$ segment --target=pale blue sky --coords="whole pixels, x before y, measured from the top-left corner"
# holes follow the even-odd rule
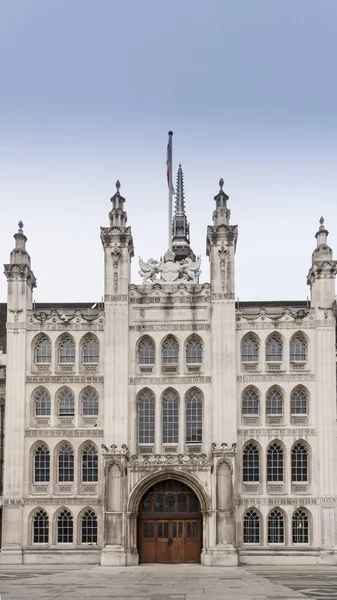
[[[174,171],[181,161],[185,177],[187,213],[191,224],[192,248],[202,256],[202,281],[209,280],[209,265],[205,253],[206,226],[210,224],[220,176],[224,178],[234,222],[239,225],[236,271],[236,295],[243,299],[305,299],[309,292],[306,281],[320,215],[324,215],[330,234],[329,243],[337,250],[337,88],[336,67],[337,45],[337,0],[284,0],[278,2],[267,0],[170,0],[90,0],[1,0],[0,9],[1,92],[0,97],[0,197],[1,201],[0,250],[2,263],[8,261],[18,220],[23,219],[34,271],[38,280],[35,301],[98,301],[103,294],[103,254],[99,237],[99,225],[106,226],[115,181],[119,177],[134,238],[133,281],[139,283],[138,258],[160,257],[167,248],[167,192],[165,159],[168,129],[174,130]],[[4,276],[0,283],[0,301],[6,301],[6,284]]]

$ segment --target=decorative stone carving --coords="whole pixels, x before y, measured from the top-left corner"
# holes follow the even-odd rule
[[[196,261],[192,261],[192,259],[188,257],[180,261],[175,261],[175,253],[171,251],[167,251],[162,259],[158,261],[152,258],[145,262],[143,259],[139,258],[139,263],[140,269],[139,274],[143,279],[143,284],[149,281],[154,282],[160,273],[161,281],[167,283],[173,283],[177,281],[185,281],[191,283],[197,283],[200,273],[201,257],[199,256]]]
[[[235,455],[236,453],[237,448],[237,444],[233,442],[230,448],[227,443],[223,442],[223,444],[222,442],[219,448],[216,443],[212,443],[211,448],[211,454],[219,456],[224,455]]]

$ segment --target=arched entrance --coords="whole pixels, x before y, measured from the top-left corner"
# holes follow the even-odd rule
[[[199,501],[194,491],[182,482],[173,479],[169,479],[157,483],[147,490],[140,502],[138,524],[139,557],[141,563],[200,563],[200,558],[202,538],[202,521]]]

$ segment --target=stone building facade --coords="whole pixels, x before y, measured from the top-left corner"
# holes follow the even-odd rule
[[[311,294],[310,302],[235,302],[235,253],[239,227],[232,225],[222,179],[215,200],[212,225],[207,228],[207,253],[210,263],[210,283],[199,283],[200,261],[190,248],[189,227],[186,217],[182,169],[178,169],[172,246],[161,261],[140,260],[142,285],[131,283],[131,260],[134,256],[133,239],[118,181],[109,216],[110,226],[101,228],[105,270],[104,303],[34,304],[32,294],[36,283],[21,224],[15,236],[15,246],[4,269],[8,284],[7,312],[2,321],[0,363],[0,396],[5,398],[5,451],[1,563],[13,564],[50,563],[100,563],[104,565],[135,565],[141,562],[200,562],[204,565],[271,564],[337,564],[336,463],[336,376],[334,283],[337,265],[327,241],[328,233],[321,218],[308,277]],[[0,305],[2,316],[7,305]]]

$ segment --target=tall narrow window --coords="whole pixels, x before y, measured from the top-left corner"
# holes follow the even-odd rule
[[[257,342],[251,337],[245,337],[242,341],[242,352],[241,356],[242,358],[242,362],[247,363],[258,363],[258,352],[259,350]]]
[[[248,389],[243,392],[242,397],[242,416],[259,416],[259,395],[254,389]]]
[[[58,516],[57,523],[57,543],[73,543],[73,518],[71,513],[67,509],[63,509]]]
[[[52,355],[52,348],[50,338],[44,337],[39,339],[36,345],[35,350],[35,362],[39,364],[50,364]]]
[[[282,362],[282,359],[283,349],[281,341],[276,337],[271,337],[273,338],[268,339],[266,345],[266,362]]]
[[[177,341],[173,338],[169,337],[164,342],[162,346],[162,365],[174,365],[178,364],[179,360],[179,346]]]
[[[82,482],[98,482],[98,454],[97,447],[93,443],[89,442],[83,447],[82,453]]]
[[[268,544],[284,544],[285,539],[284,532],[285,529],[284,524],[284,518],[281,512],[277,508],[269,514],[268,521]]]
[[[307,347],[306,343],[302,337],[298,336],[291,339],[290,346],[290,362],[307,362]]]
[[[95,389],[91,388],[87,388],[83,393],[82,398],[82,416],[86,417],[89,416],[97,416],[98,414],[99,403],[98,399],[98,395]]]
[[[74,341],[70,338],[66,338],[61,342],[59,350],[59,362],[65,364],[74,364],[75,362],[75,346]]]
[[[279,416],[283,415],[283,398],[282,394],[280,390],[274,388],[267,392],[266,403],[266,414],[269,416]]]
[[[58,482],[74,482],[74,454],[73,449],[69,444],[65,443],[59,448],[58,455]]]
[[[291,415],[308,415],[307,396],[304,390],[300,388],[296,388],[298,389],[293,390],[291,394]]]
[[[293,544],[309,544],[309,519],[307,513],[303,509],[299,509],[294,512],[292,519],[292,538]]]
[[[245,544],[260,544],[260,518],[256,511],[251,509],[246,512],[244,516],[243,527],[243,540]]]
[[[46,511],[42,509],[38,509],[36,513],[34,514],[32,522],[33,544],[45,544],[49,542],[49,519]]]
[[[50,478],[50,452],[48,446],[45,444],[41,444],[34,450],[33,461],[34,466],[33,469],[33,479],[34,483],[45,482],[49,482]]]
[[[267,452],[267,482],[278,482],[280,483],[284,481],[284,456],[283,451],[280,445],[277,442],[270,445]]]
[[[50,396],[49,392],[45,389],[39,389],[35,396],[34,405],[34,413],[36,417],[43,416],[50,416],[51,412],[51,403]]]
[[[259,482],[260,475],[259,474],[260,469],[259,452],[258,448],[253,443],[249,443],[249,444],[245,446],[243,453],[243,482]]]
[[[306,483],[308,480],[308,453],[306,448],[300,441],[292,448],[291,458],[292,482],[299,482]]]
[[[81,522],[81,543],[97,544],[98,530],[97,521],[97,517],[93,510],[89,509],[82,515]]]
[[[162,421],[163,443],[178,443],[179,433],[179,408],[178,397],[176,393],[172,390],[167,390],[164,394],[162,402]]]
[[[202,344],[200,340],[196,338],[191,338],[188,342],[186,346],[186,363],[189,364],[201,364],[202,362]]]
[[[141,340],[138,345],[138,365],[155,365],[155,345],[153,341],[150,337],[145,336]]]
[[[186,443],[202,443],[203,410],[202,394],[198,390],[193,390],[187,393],[186,400]]]
[[[74,396],[71,390],[66,389],[61,392],[58,398],[58,416],[74,416],[75,412],[75,405]]]
[[[98,364],[99,360],[99,341],[95,338],[87,338],[83,344],[83,364]]]
[[[153,393],[149,390],[145,390],[139,395],[138,402],[138,440],[139,444],[155,444],[155,398]]]

